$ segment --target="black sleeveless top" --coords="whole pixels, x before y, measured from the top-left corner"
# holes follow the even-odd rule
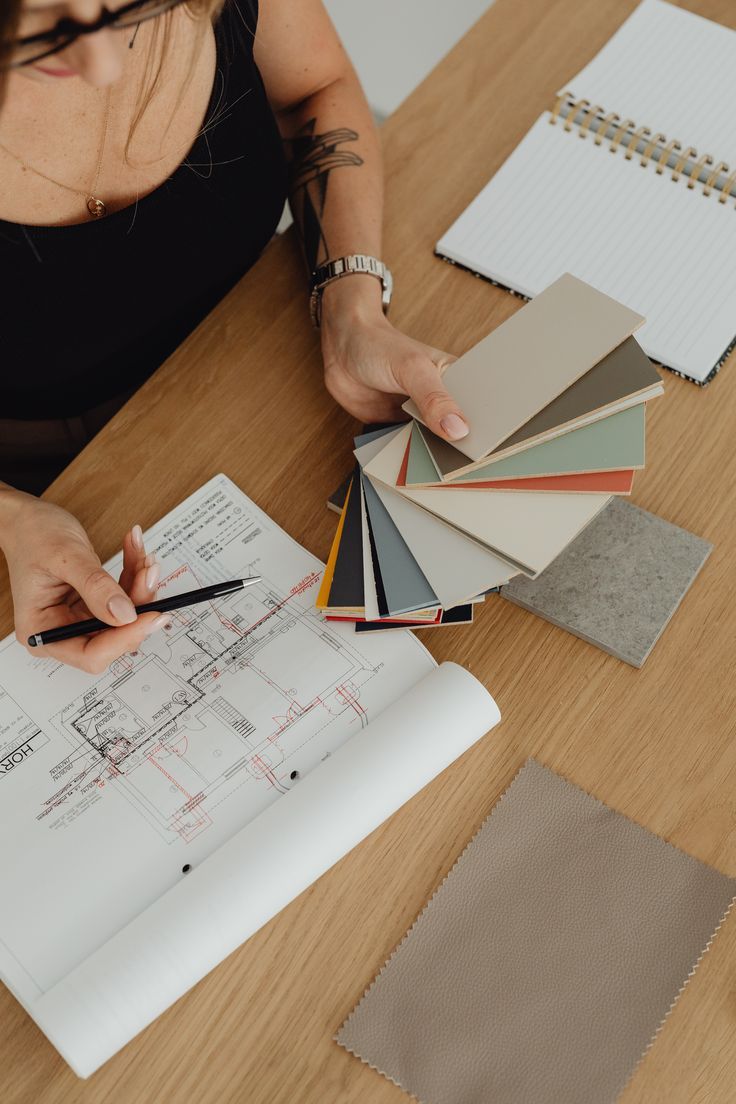
[[[203,129],[183,162],[163,184],[139,202],[97,221],[62,227],[25,226],[0,220],[0,417],[37,419],[74,416],[139,385],[152,373],[254,262],[275,232],[286,196],[286,164],[278,129],[253,58],[253,43],[258,11],[257,0],[228,0],[215,26],[217,58],[215,79]]]

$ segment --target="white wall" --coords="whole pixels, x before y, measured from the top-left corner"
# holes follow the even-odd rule
[[[325,4],[362,81],[369,103],[379,118],[389,116],[472,25],[491,6],[492,0],[325,0]]]

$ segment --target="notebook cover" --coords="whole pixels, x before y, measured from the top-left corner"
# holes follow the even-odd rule
[[[643,317],[570,274],[565,273],[446,369],[443,375],[444,385],[462,409],[470,413],[471,425],[469,434],[456,444],[457,449],[472,461],[480,460],[497,447],[630,336],[644,321]],[[403,407],[415,418],[422,420],[418,409],[410,399]]]
[[[513,456],[478,467],[474,472],[454,477],[450,482],[457,484],[499,479],[527,478],[569,474],[576,472],[593,472],[643,468],[645,463],[646,405],[642,403],[534,446]],[[438,468],[446,474],[444,443],[422,428],[419,436],[424,439]]]
[[[712,550],[711,543],[626,501],[614,498],[580,536],[535,580],[516,578],[501,590],[502,596],[633,666],[641,667]]]
[[[424,1104],[614,1104],[725,918],[736,892],[736,881],[682,852],[531,759],[522,768],[339,1031],[336,1042]]]

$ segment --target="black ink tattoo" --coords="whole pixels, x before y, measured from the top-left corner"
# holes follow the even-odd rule
[[[288,140],[292,153],[289,188],[292,211],[301,231],[305,257],[310,273],[329,256],[322,221],[326,200],[328,177],[335,168],[363,165],[363,159],[353,151],[338,148],[345,143],[355,141],[359,138],[358,133],[348,128],[338,128],[322,134],[314,134],[316,118],[312,118],[300,130],[294,138]]]

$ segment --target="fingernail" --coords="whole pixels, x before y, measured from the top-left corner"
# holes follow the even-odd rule
[[[155,553],[150,553],[145,556],[144,565],[149,568],[153,566],[156,562],[156,557]]]
[[[149,567],[146,573],[146,585],[148,590],[153,590],[157,587],[160,577],[160,566],[158,563],[154,563],[151,567]]]
[[[120,595],[115,595],[108,601],[107,608],[115,620],[124,624],[129,624],[136,620],[137,616],[134,606],[130,599]]]
[[[441,427],[448,438],[452,440],[457,440],[466,436],[469,432],[469,428],[466,422],[458,414],[448,414],[440,422]]]
[[[169,616],[166,614],[162,614],[146,628],[146,636],[152,635],[155,632],[165,628],[170,628],[171,624]]]
[[[131,531],[132,541],[135,548],[142,550],[143,548],[143,534],[140,525],[137,524],[133,526]]]

